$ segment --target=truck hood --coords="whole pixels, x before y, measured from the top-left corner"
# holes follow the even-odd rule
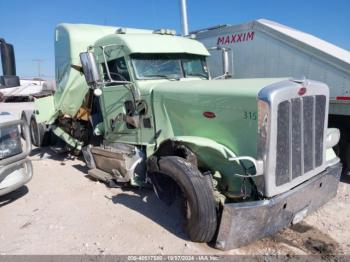
[[[257,96],[259,91],[270,84],[278,82],[285,79],[268,79],[263,79],[210,80],[176,81],[164,82],[152,85],[153,112],[155,116],[155,127],[157,131],[163,129],[160,134],[159,141],[178,136],[196,136],[211,139],[229,148],[237,155],[255,157],[257,153]]]

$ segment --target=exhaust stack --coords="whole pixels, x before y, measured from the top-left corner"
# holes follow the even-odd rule
[[[16,74],[15,58],[14,54],[14,50],[12,45],[7,43],[6,42],[3,38],[0,38],[0,45],[1,59],[2,63],[3,75],[11,75],[15,76]]]
[[[1,76],[0,81],[0,85],[6,88],[7,87],[12,87],[19,86],[20,82],[19,77],[16,76],[16,71],[15,58],[13,45],[6,43],[6,41],[2,38],[0,38],[0,47],[1,57],[3,76]]]
[[[189,33],[188,23],[187,14],[187,7],[186,0],[179,0],[180,2],[180,12],[181,18],[182,30],[182,34],[183,36],[187,36]]]
[[[206,49],[209,51],[221,51],[222,53],[222,64],[223,74],[214,78],[215,79],[225,79],[232,78],[232,76],[230,73],[230,68],[229,53],[231,50],[231,48],[217,46]]]

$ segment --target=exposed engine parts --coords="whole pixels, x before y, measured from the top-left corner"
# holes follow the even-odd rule
[[[89,122],[82,120],[77,120],[69,117],[63,116],[62,116],[56,121],[58,121],[57,125],[64,129],[63,130],[74,138],[76,138],[83,142],[85,144],[89,143],[89,139],[91,134],[91,127],[89,126]]]
[[[114,143],[112,144],[93,147],[89,145],[83,149],[83,154],[86,162],[90,169],[88,174],[107,183],[108,181],[113,179],[117,182],[130,182],[145,181],[146,166],[145,165],[145,156],[143,152],[136,147],[130,145],[119,143]]]

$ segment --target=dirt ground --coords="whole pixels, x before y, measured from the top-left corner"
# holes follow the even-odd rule
[[[34,171],[34,176],[30,183],[16,192],[0,198],[0,223],[2,227],[0,234],[0,254],[292,254],[350,254],[350,176],[345,176],[339,187],[337,197],[327,204],[317,212],[306,218],[303,222],[272,237],[261,240],[242,248],[223,253],[205,244],[191,243],[181,229],[181,221],[175,209],[167,206],[157,199],[150,189],[132,189],[108,188],[102,183],[94,181],[87,177],[87,172],[84,162],[78,159],[67,159],[47,149],[43,151],[35,149],[32,156]]]
[[[87,176],[87,170],[83,161],[56,154],[48,149],[41,150],[34,149],[31,156],[34,168],[34,177],[28,184],[15,192],[0,198],[0,254],[150,254],[154,255],[159,254],[215,254],[219,255],[232,254],[275,254],[320,254],[324,255],[337,254],[350,254],[350,175],[343,174],[337,196],[318,211],[308,217],[302,222],[273,236],[253,243],[248,246],[226,252],[219,251],[205,244],[191,243],[181,229],[181,221],[175,209],[167,206],[157,199],[152,191],[148,189],[131,189],[109,188],[102,183],[94,181]]]

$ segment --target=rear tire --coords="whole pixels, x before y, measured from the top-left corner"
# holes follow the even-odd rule
[[[200,172],[196,167],[184,159],[176,156],[168,156],[164,157],[161,157],[158,163],[159,165],[159,175],[165,175],[171,178],[178,185],[182,192],[186,205],[185,229],[191,241],[198,242],[209,242],[213,239],[217,226],[217,217],[215,201],[212,187],[208,181]]]
[[[36,118],[35,120],[35,115],[32,115],[31,119],[30,120],[30,133],[32,144],[37,147],[41,147],[48,146],[50,143],[50,134],[46,129],[44,125],[40,123],[37,123]]]
[[[24,111],[22,111],[21,116],[21,120],[28,124],[27,117]],[[22,124],[20,128],[21,130],[21,136],[24,140],[25,138],[24,133],[24,129]]]
[[[338,146],[339,151],[339,156],[343,164],[343,169],[345,172],[349,172],[350,170],[350,139],[349,135],[350,129],[342,128],[344,129],[340,129],[341,135],[340,141],[339,142],[337,146]]]

